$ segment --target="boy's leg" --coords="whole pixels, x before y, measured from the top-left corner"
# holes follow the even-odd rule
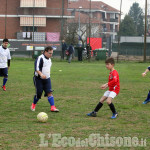
[[[92,112],[87,114],[87,116],[97,117],[96,116],[96,114],[103,105],[103,102],[108,98],[106,96],[102,96],[102,99],[101,97],[100,101],[95,108],[93,112],[92,110]]]
[[[54,112],[59,112],[59,110],[55,107],[54,102],[54,98],[52,94],[52,92],[48,93],[48,100],[50,104],[51,108],[51,111]]]
[[[46,81],[45,79],[44,87],[45,95],[46,96],[48,97],[48,101],[50,104],[52,113],[53,112],[59,112],[59,110],[55,107],[54,102],[54,98],[52,94],[53,90],[50,88],[52,88],[51,85],[51,80],[49,77]]]
[[[116,112],[116,110],[114,104],[112,102],[112,98],[110,97],[107,98],[107,103],[109,106],[113,114],[117,113]]]
[[[94,110],[96,112],[98,112],[101,107],[102,107],[104,102],[107,98],[108,97],[102,96],[102,98],[101,98],[99,103],[97,105]]]
[[[3,86],[2,87],[5,92],[6,90],[6,86],[5,86],[8,79],[9,78],[5,77],[3,79]]]
[[[39,100],[39,98],[40,100],[43,92],[43,87],[42,80],[37,78],[38,77],[33,77],[33,81],[36,89],[36,95],[34,97],[33,102],[30,108],[31,108],[32,111],[36,111],[35,110],[36,105]]]
[[[8,68],[4,68],[3,67],[2,72],[4,76],[3,81],[3,86],[2,87],[5,92],[6,90],[6,86],[5,86],[8,79]]]
[[[146,103],[150,102],[150,90],[149,92],[146,99],[143,103],[144,104],[148,104]]]
[[[4,77],[3,80],[3,85],[4,87],[8,79],[8,77]]]
[[[36,96],[38,95],[35,95],[33,101],[32,105],[31,106],[31,110],[34,111],[35,111],[35,109],[36,105],[39,100],[40,99]]]
[[[106,101],[107,101],[107,103],[109,106],[113,114],[111,118],[112,118],[112,119],[117,117],[118,114],[117,114],[114,104],[112,102],[112,97],[108,97]]]

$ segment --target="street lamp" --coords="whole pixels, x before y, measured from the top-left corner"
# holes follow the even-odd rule
[[[88,52],[89,54],[88,59],[90,62],[91,56],[91,48],[90,50],[91,46],[90,40],[91,36],[91,0],[90,1],[89,6],[90,4],[89,9],[89,46]]]
[[[34,26],[35,22],[34,23],[35,19],[34,21],[35,15],[35,11],[34,13],[35,9],[35,0],[33,0],[33,41],[34,43],[34,38],[35,26],[34,28],[35,24]]]
[[[80,20],[80,11],[82,8],[82,6],[79,6],[79,21],[78,19],[79,25],[79,41],[81,37],[81,33]]]
[[[143,61],[146,62],[146,47],[147,35],[146,36],[147,32],[147,0],[145,0],[145,27],[144,40],[144,52]]]
[[[120,29],[121,21],[121,16],[122,4],[122,0],[120,0],[120,15],[119,26],[118,39],[118,49],[117,60],[117,64],[119,60],[120,46],[120,31],[121,27]]]
[[[34,44],[34,40],[35,36],[34,37],[35,27],[34,28],[35,25],[35,21],[34,23],[35,19],[34,21],[35,15],[35,11],[34,13],[35,9],[35,0],[33,0],[33,38],[32,36],[33,40],[33,43]],[[34,58],[35,50],[33,45],[33,49],[32,58]]]
[[[6,0],[6,4],[5,13],[5,37],[6,39],[7,31],[6,27],[7,23],[7,0]]]

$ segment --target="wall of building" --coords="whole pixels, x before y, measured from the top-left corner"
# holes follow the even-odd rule
[[[2,7],[1,6],[0,13],[0,39],[2,39],[5,37],[5,33],[6,35],[6,37],[10,39],[16,39],[16,33],[19,32],[23,32],[23,27],[20,26],[20,19],[19,15],[17,18],[17,14],[18,16],[20,12],[19,10],[24,8],[20,8],[20,0],[7,0],[7,15],[6,12],[6,1],[1,1],[0,3]],[[46,23],[47,23],[46,27],[38,27],[38,32],[61,32],[61,18],[57,18],[54,16],[58,16],[58,12],[57,15],[53,14],[51,18],[47,18]],[[59,10],[60,12],[59,14],[61,17],[62,13],[62,2],[63,0],[47,0],[47,8],[35,8],[36,10],[40,9],[39,10],[42,14],[42,10],[47,10],[44,12],[47,12],[48,9],[56,9],[56,11],[54,13]],[[66,14],[67,16],[67,12],[68,0],[64,0],[64,8],[65,8],[64,15]],[[15,15],[14,17],[12,16],[11,17],[8,15]],[[5,25],[6,27],[6,33],[5,32]],[[31,9],[32,11],[32,8],[28,8]],[[6,16],[7,18],[7,19],[5,18]],[[46,15],[48,14],[44,14]],[[49,15],[51,15],[50,13]],[[5,24],[6,21],[6,25]]]

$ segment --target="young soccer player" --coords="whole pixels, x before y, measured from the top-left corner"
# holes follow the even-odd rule
[[[3,39],[3,43],[1,47],[0,45],[0,76],[1,76],[5,77],[3,79],[3,83],[2,87],[5,92],[6,90],[6,86],[5,86],[8,79],[8,70],[10,66],[10,62],[11,58],[9,49],[7,48],[9,43],[8,39],[4,38],[6,39]]]
[[[115,62],[113,58],[109,58],[105,61],[106,67],[109,71],[110,70],[109,76],[108,83],[103,84],[101,87],[102,90],[107,89],[105,88],[109,87],[109,91],[108,89],[101,98],[100,101],[92,112],[87,114],[87,116],[97,117],[96,116],[98,115],[96,115],[99,110],[103,105],[103,104],[106,99],[107,104],[108,104],[113,114],[111,118],[113,119],[117,117],[118,114],[117,114],[114,104],[112,103],[112,99],[116,97],[119,93],[120,89],[119,74],[118,73],[114,68]]]
[[[52,113],[53,112],[59,112],[59,110],[55,107],[54,102],[54,98],[52,92],[54,91],[51,88],[50,70],[50,69],[52,65],[51,59],[53,52],[53,48],[51,46],[47,46],[44,51],[35,61],[34,68],[35,68],[34,77],[34,84],[36,89],[36,93],[34,97],[33,102],[31,106],[31,110],[34,111],[37,103],[41,98],[43,91],[45,92],[45,96],[47,96],[48,101],[50,104]]]
[[[150,102],[150,90],[149,92],[146,99],[143,103],[144,104],[148,104],[146,103]],[[144,71],[146,72],[142,73],[143,78],[145,75],[146,77],[147,72],[149,72],[150,70],[150,66]]]

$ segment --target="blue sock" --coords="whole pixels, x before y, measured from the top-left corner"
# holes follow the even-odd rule
[[[39,98],[37,98],[36,94],[34,97],[33,103],[36,104],[38,102]]]
[[[53,96],[49,96],[48,99],[49,102],[51,106],[54,106],[54,97]]]
[[[5,85],[8,79],[9,78],[3,78],[3,87]]]
[[[147,99],[145,100],[149,100],[150,98],[150,90],[147,96]]]

